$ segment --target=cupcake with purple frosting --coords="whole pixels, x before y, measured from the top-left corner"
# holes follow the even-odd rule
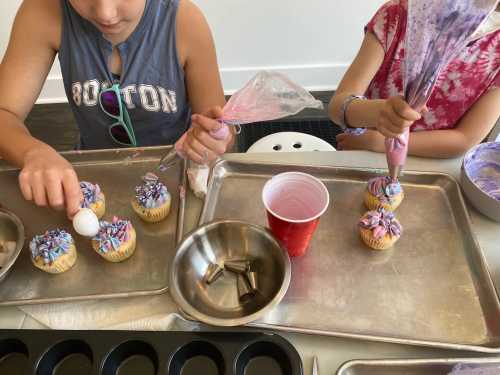
[[[29,246],[31,255],[31,259],[34,266],[46,272],[53,274],[57,274],[62,273],[68,270],[75,264],[77,257],[76,247],[72,236],[64,230],[57,229],[45,232],[43,235],[36,235],[31,241]]]
[[[83,194],[83,201],[80,208],[89,208],[94,212],[98,219],[100,219],[104,216],[105,210],[105,197],[98,184],[94,184],[84,181],[80,181],[80,187]]]
[[[369,211],[361,218],[359,222],[360,234],[363,242],[371,248],[377,250],[384,250],[390,248],[397,242],[401,235],[403,230],[401,224],[395,217],[394,213],[383,208],[378,208],[377,210]]]
[[[132,256],[136,247],[136,232],[129,220],[122,220],[114,216],[111,222],[103,221],[105,220],[99,222],[100,228],[98,233],[92,240],[92,247],[97,253],[110,262],[120,262],[125,260]]]
[[[370,179],[368,182],[367,189],[364,196],[364,200],[365,204],[369,210],[375,210],[380,207],[384,208],[385,210],[392,211],[396,210],[403,200],[404,196],[404,193],[399,181],[395,180],[388,176],[383,176]]]
[[[135,212],[145,221],[153,223],[158,222],[166,218],[170,211],[171,203],[171,196],[166,187],[154,173],[148,173],[142,178],[143,183],[135,188],[135,197],[131,203]]]

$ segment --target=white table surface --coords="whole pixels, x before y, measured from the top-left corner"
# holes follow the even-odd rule
[[[311,374],[312,356],[316,355],[319,359],[320,374],[334,375],[341,364],[351,359],[408,358],[453,357],[480,357],[485,355],[476,353],[417,347],[320,336],[286,333],[280,333],[293,343],[302,356],[306,375]],[[264,162],[353,167],[382,168],[386,167],[385,155],[361,151],[342,152],[284,153],[277,152],[262,154],[230,154],[225,157],[230,160]],[[498,291],[500,284],[500,224],[489,220],[469,206],[474,231],[486,258],[489,268]],[[459,179],[461,163],[460,159],[442,160],[417,158],[409,157],[406,170],[443,172],[451,175]],[[46,327],[20,310],[16,307],[2,307],[0,311],[0,328],[42,329]],[[187,229],[196,224],[202,203],[190,194],[186,210],[186,217]]]

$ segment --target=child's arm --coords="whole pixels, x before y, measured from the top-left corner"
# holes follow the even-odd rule
[[[185,74],[186,82],[190,105],[194,113],[202,113],[216,106],[224,107],[225,101],[218,66],[214,42],[212,36],[211,31],[204,16],[199,8],[189,0],[181,0],[179,6],[177,18],[177,43]]]
[[[472,147],[480,142],[486,137],[493,127],[500,116],[500,89],[496,88],[486,93],[477,101],[460,121],[455,129],[424,131],[411,133],[409,140],[409,148],[408,153],[415,156],[441,158],[446,158],[457,157],[463,154]],[[379,131],[369,130],[361,136],[342,134],[337,137],[339,149],[364,149],[379,152],[384,152],[384,137]]]
[[[411,133],[409,147],[409,153],[416,156],[443,158],[458,157],[486,138],[500,116],[500,89],[496,88],[486,93],[474,104],[460,121],[455,129],[417,132]]]
[[[186,152],[190,159],[196,162],[201,163],[213,160],[228,150],[232,145],[234,139],[233,134],[225,140],[218,140],[209,135],[210,130],[218,129],[221,125],[215,119],[222,117],[222,108],[225,103],[225,99],[220,78],[215,48],[210,29],[200,9],[189,0],[181,0],[177,17],[177,33],[179,54],[184,61],[180,61],[184,68],[189,101],[194,115],[192,119],[193,125],[188,134],[185,145],[187,146]]]
[[[18,11],[11,34],[9,45],[0,66],[0,149],[0,155],[9,162],[21,168],[19,177],[20,187],[24,197],[40,206],[50,205],[61,210],[65,205],[69,216],[73,215],[78,210],[81,194],[77,176],[71,165],[52,148],[31,136],[23,123],[39,94],[59,47],[61,30],[60,21],[60,5],[58,0],[25,0]]]
[[[415,111],[400,97],[394,97],[389,99],[369,100],[353,100],[346,109],[345,115],[347,124],[352,127],[375,127],[383,134],[390,137],[394,137],[400,134],[415,121],[420,119],[421,115]],[[338,124],[342,123],[341,114],[345,100],[352,95],[363,95],[381,66],[384,59],[384,51],[380,43],[371,32],[367,32],[362,45],[355,59],[344,76],[329,105],[330,118]]]

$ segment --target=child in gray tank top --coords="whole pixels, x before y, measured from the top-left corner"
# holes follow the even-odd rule
[[[210,131],[218,129],[224,100],[211,32],[200,10],[188,0],[25,0],[19,10],[13,28],[10,42],[0,68],[0,123],[3,129],[0,141],[0,156],[22,169],[19,178],[21,191],[26,199],[34,201],[37,205],[66,210],[69,218],[75,214],[82,199],[78,178],[72,166],[49,146],[31,136],[23,123],[42,87],[54,58],[58,54],[66,95],[80,131],[79,148],[88,149],[173,144],[186,130],[188,134],[185,144],[186,156],[198,163],[214,160],[232,146],[233,136],[220,140],[211,136]]]

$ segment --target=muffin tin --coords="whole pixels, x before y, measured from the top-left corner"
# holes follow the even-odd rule
[[[258,375],[266,374],[279,375],[302,375],[303,371],[301,359],[295,348],[283,338],[275,334],[256,332],[166,332],[90,331],[14,330],[0,330],[0,374],[21,375],[141,375]]]

